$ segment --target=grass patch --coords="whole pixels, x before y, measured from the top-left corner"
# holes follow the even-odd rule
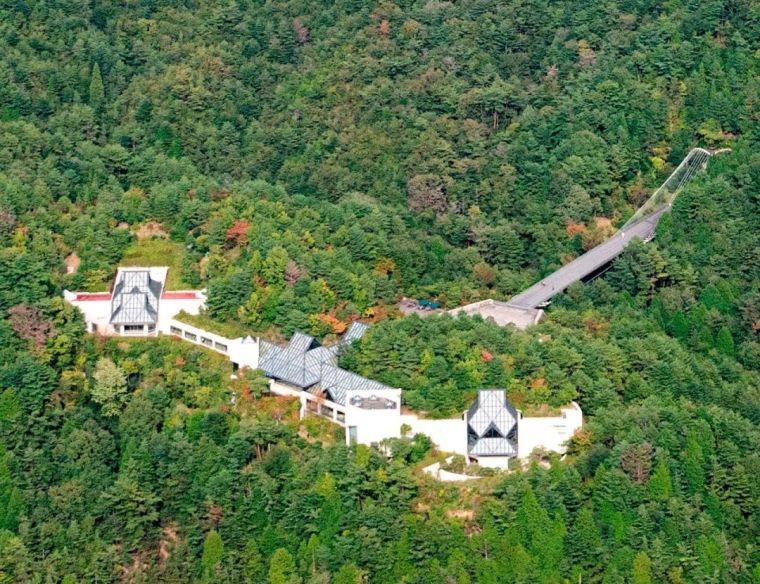
[[[324,447],[345,442],[345,430],[323,417],[313,414],[309,414],[300,420],[299,429],[299,434],[310,442],[320,443]]]
[[[176,320],[227,338],[232,339],[249,335],[256,337],[256,333],[247,329],[242,325],[235,323],[219,322],[204,313],[193,315],[181,310],[175,317]]]
[[[182,243],[170,241],[165,239],[144,239],[135,241],[126,251],[119,265],[130,267],[168,266],[169,269],[165,286],[167,290],[177,290],[193,288],[192,286],[182,280],[182,267],[185,251]]]

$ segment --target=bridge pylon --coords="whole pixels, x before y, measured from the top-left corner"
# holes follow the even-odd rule
[[[698,147],[691,149],[678,166],[652,195],[619,230],[622,231],[665,206],[670,207],[680,191],[689,183],[699,170],[705,170],[710,157],[730,151],[730,147],[711,151],[703,148]]]

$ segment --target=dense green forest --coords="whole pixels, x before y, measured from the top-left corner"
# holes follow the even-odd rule
[[[760,70],[760,3],[756,0],[610,0],[594,3],[577,0],[317,1],[0,0],[0,582],[245,582],[279,584],[593,582],[608,583],[760,582]],[[227,362],[174,340],[106,340],[85,335],[81,316],[61,299],[62,289],[103,290],[121,262],[171,265],[174,286],[208,288],[208,316],[223,324],[287,338],[296,328],[321,336],[339,333],[357,316],[375,323],[365,338],[342,356],[343,366],[403,389],[406,405],[439,417],[462,411],[480,386],[506,387],[513,401],[525,410],[548,411],[574,398],[588,417],[564,461],[549,457],[522,471],[457,486],[434,483],[417,469],[430,454],[424,441],[398,440],[388,456],[364,447],[346,448],[332,426],[312,417],[299,422],[290,402],[261,394],[264,382],[255,372],[232,382]],[[476,319],[398,317],[393,304],[403,296],[438,299],[446,307],[484,298],[507,298],[613,233],[694,145],[731,148],[681,194],[651,244],[632,244],[604,276],[555,300],[544,323],[521,333]],[[79,268],[67,274],[65,259],[75,257]]]

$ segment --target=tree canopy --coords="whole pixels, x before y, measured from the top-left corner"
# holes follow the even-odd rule
[[[760,578],[760,431],[760,126],[758,122],[760,11],[757,2],[690,2],[543,0],[252,1],[140,0],[124,2],[0,2],[0,582],[153,582],[352,583],[757,582]],[[521,410],[541,415],[576,399],[587,417],[564,459],[537,456],[524,470],[459,485],[437,483],[418,469],[436,457],[426,439],[400,439],[388,449],[344,446],[342,430],[317,417],[298,418],[298,404],[263,394],[258,372],[236,377],[222,357],[173,339],[109,339],[85,334],[81,314],[61,300],[62,290],[106,290],[121,263],[170,265],[173,286],[208,289],[207,315],[226,330],[252,330],[280,339],[299,329],[321,337],[340,334],[357,317],[374,324],[366,336],[342,355],[343,366],[402,389],[405,405],[437,418],[461,413],[481,387],[503,387]],[[446,308],[485,298],[506,299],[614,232],[694,145],[730,148],[680,194],[650,244],[632,244],[603,276],[555,298],[544,323],[523,332],[475,319],[435,316],[401,318],[395,304],[404,297],[436,300]]]

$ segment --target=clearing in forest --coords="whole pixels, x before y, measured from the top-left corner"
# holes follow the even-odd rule
[[[194,288],[182,279],[182,265],[185,251],[182,243],[161,239],[144,239],[135,241],[126,251],[120,265],[125,267],[144,266],[165,266],[169,267],[166,285],[167,290],[180,290]]]

